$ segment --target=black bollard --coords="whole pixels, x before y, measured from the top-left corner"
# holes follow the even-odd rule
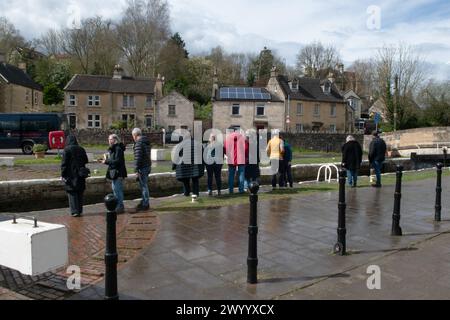
[[[257,219],[257,212],[258,192],[260,187],[258,183],[252,182],[249,187],[250,193],[250,218],[248,231],[249,233],[248,256],[247,261],[248,270],[247,277],[247,282],[250,284],[257,284],[257,268],[258,264],[257,251],[257,236],[258,232]]]
[[[444,162],[443,167],[446,168],[447,166],[447,147],[445,147],[443,148],[444,158]]]
[[[398,167],[397,165],[396,176],[396,186],[394,200],[394,204],[392,228],[391,235],[394,236],[402,236],[402,230],[400,226],[400,218],[401,196],[402,177],[403,173],[403,166],[399,165]]]
[[[346,255],[346,207],[345,186],[347,173],[345,169],[341,169],[339,173],[339,192],[338,215],[338,226],[337,233],[338,237],[337,242],[334,247],[334,252],[342,256]]]
[[[118,255],[116,245],[116,225],[117,217],[116,208],[118,203],[117,198],[112,194],[110,194],[105,197],[104,201],[107,209],[108,210],[106,218],[107,227],[106,234],[105,264],[105,300],[119,300],[117,285],[117,271]]]
[[[440,222],[441,220],[441,207],[442,209],[441,203],[442,183],[442,172],[443,164],[438,162],[437,167],[437,180],[436,193],[435,212],[435,221]]]

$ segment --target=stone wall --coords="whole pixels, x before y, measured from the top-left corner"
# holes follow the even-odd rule
[[[71,131],[78,139],[81,144],[89,144],[93,145],[97,144],[101,144],[103,145],[108,143],[108,136],[111,134],[117,134],[125,144],[130,144],[134,143],[132,137],[131,130],[111,130],[89,129],[76,129]],[[143,134],[149,138],[152,145],[163,145],[163,136],[162,132],[144,132]]]
[[[294,134],[285,134],[286,138],[292,146],[299,147],[310,150],[324,151],[335,152],[341,152],[341,146],[346,143],[347,134],[331,133],[296,133]],[[364,142],[364,135],[360,134],[353,134],[357,141],[363,146]]]
[[[63,182],[59,179],[46,179],[44,180],[12,181],[0,182],[0,212],[10,212],[14,209],[15,212],[22,212],[67,207],[67,198],[64,188]],[[150,192],[152,197],[166,196],[173,194],[178,194],[182,192],[182,184],[176,180],[175,173],[164,173],[160,174],[151,174],[149,180]],[[103,177],[96,177],[87,179],[87,188],[85,194],[85,204],[102,202],[105,195],[111,192],[111,183]],[[297,165],[292,168],[293,172],[294,182],[307,181],[316,180],[319,169],[322,165],[313,164],[311,165]],[[133,174],[126,179],[124,188],[127,199],[135,199],[141,197],[135,175]],[[406,170],[414,170],[414,163],[409,160],[391,160],[386,162],[384,169],[385,172],[394,172],[397,164],[402,164]],[[369,175],[369,166],[366,160],[361,170],[360,175]],[[225,169],[222,174],[223,180],[223,188],[226,188],[228,173]],[[268,175],[261,178],[263,184],[269,185],[272,177]],[[200,180],[201,190],[206,191],[206,176]],[[334,170],[332,178],[336,178],[336,174]]]

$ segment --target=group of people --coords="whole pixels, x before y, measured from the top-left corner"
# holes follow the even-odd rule
[[[216,182],[217,194],[221,196],[222,186],[222,169],[226,158],[228,167],[228,185],[230,194],[234,194],[235,177],[238,176],[238,192],[243,194],[252,182],[258,182],[261,174],[260,165],[260,141],[256,138],[256,148],[250,149],[251,131],[243,132],[235,131],[226,137],[224,142],[218,140],[217,135],[211,134],[208,144],[198,146],[196,141],[191,139],[183,141],[179,144],[181,162],[172,165],[176,173],[176,179],[183,184],[183,191],[185,196],[200,196],[199,179],[204,176],[206,166],[208,195],[213,196],[213,180]],[[90,173],[86,166],[88,159],[85,149],[79,146],[76,137],[71,135],[67,138],[61,165],[61,176],[65,184],[65,189],[68,195],[70,211],[73,217],[80,217],[83,212],[83,197],[86,186],[86,180]],[[115,133],[108,137],[109,150],[99,162],[108,166],[106,176],[111,181],[113,192],[118,201],[116,212],[121,213],[125,212],[124,201],[124,179],[128,176],[125,161],[125,153],[126,147]],[[284,188],[289,186],[293,189],[293,180],[291,167],[293,154],[291,146],[280,132],[276,132],[267,145],[266,152],[271,164],[272,186],[275,190],[277,186]],[[151,147],[149,139],[143,135],[141,130],[137,128],[132,131],[134,143],[134,170],[142,195],[142,199],[135,211],[147,211],[150,207],[150,197],[148,185],[148,178],[151,171]],[[342,166],[347,169],[348,183],[352,188],[357,186],[358,174],[361,167],[363,154],[361,146],[353,136],[348,136],[346,142],[342,148]],[[371,186],[381,188],[381,172],[386,152],[386,144],[379,136],[379,132],[374,132],[372,141],[369,148],[369,161],[371,166],[375,171],[376,183]],[[186,157],[182,157],[185,150],[191,153]]]
[[[203,177],[205,172],[206,166],[208,195],[213,196],[214,181],[215,180],[217,191],[217,195],[221,196],[222,188],[222,172],[225,160],[226,159],[228,170],[228,189],[230,195],[234,193],[235,180],[237,175],[238,192],[243,194],[247,190],[252,182],[258,182],[261,174],[260,165],[260,144],[258,139],[256,139],[256,147],[252,149],[250,141],[252,132],[248,131],[245,133],[235,130],[227,135],[225,141],[219,141],[217,135],[211,133],[208,143],[199,147],[196,141],[188,140],[181,142],[179,146],[179,157],[181,161],[177,164],[173,164],[173,168],[176,172],[176,176],[177,180],[183,183],[184,196],[188,196],[192,195],[199,196],[199,179]],[[283,188],[289,186],[293,189],[293,180],[291,167],[292,163],[292,149],[288,142],[278,133],[269,142],[266,151],[272,165],[272,188],[278,187]],[[183,157],[184,150],[191,150],[191,157]],[[199,156],[204,156],[202,160],[195,159],[195,151]]]
[[[357,140],[351,135],[347,137],[346,142],[342,148],[342,165],[347,171],[348,182],[349,186],[353,188],[357,187],[357,182],[359,170],[361,168],[363,153],[361,146]],[[369,155],[368,155],[370,166],[374,169],[376,177],[376,182],[371,186],[377,188],[381,188],[381,173],[384,161],[385,161],[387,147],[385,141],[380,138],[378,130],[373,133],[373,139],[369,147]]]
[[[86,186],[86,179],[90,173],[86,166],[88,159],[85,149],[80,146],[75,136],[70,135],[66,140],[66,146],[63,153],[61,167],[61,177],[65,184],[65,189],[68,195],[70,211],[73,217],[80,217],[83,213],[83,197]],[[115,133],[108,137],[109,149],[103,158],[97,161],[108,166],[107,169],[106,178],[112,181],[112,190],[118,202],[116,212],[121,213],[125,212],[124,199],[124,179],[128,176],[126,167],[124,154],[126,147]],[[143,135],[141,130],[137,128],[132,131],[133,139],[135,143],[134,150],[134,169],[142,194],[142,200],[136,208],[136,211],[147,211],[150,207],[150,198],[148,184],[148,177],[151,171],[151,147],[149,139]]]

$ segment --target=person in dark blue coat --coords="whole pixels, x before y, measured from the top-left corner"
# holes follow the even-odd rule
[[[150,196],[149,192],[148,181],[149,175],[151,171],[151,147],[150,140],[145,136],[143,136],[142,132],[139,128],[135,128],[132,133],[133,138],[135,142],[134,149],[135,172],[137,175],[138,180],[142,194],[142,199],[141,203],[137,206],[136,211],[146,211],[150,209]]]
[[[379,132],[375,131],[373,134],[374,137],[369,147],[369,161],[372,167],[374,168],[377,180],[375,184],[372,185],[372,187],[381,188],[381,173],[386,154],[387,148],[386,144],[383,139],[379,138]]]
[[[283,157],[285,172],[284,187],[287,187],[288,182],[291,189],[293,186],[292,165],[293,154],[291,145],[287,142],[286,137],[285,135],[281,134],[280,133],[280,137],[284,142],[284,157]]]

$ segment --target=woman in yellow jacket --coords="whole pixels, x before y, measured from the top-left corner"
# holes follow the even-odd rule
[[[278,183],[281,188],[285,185],[284,179],[285,175],[285,165],[283,160],[284,150],[284,142],[279,136],[279,132],[274,132],[274,136],[268,143],[266,151],[270,159],[271,164],[272,180],[272,187],[276,189],[277,183],[277,176],[279,176],[279,180]]]

